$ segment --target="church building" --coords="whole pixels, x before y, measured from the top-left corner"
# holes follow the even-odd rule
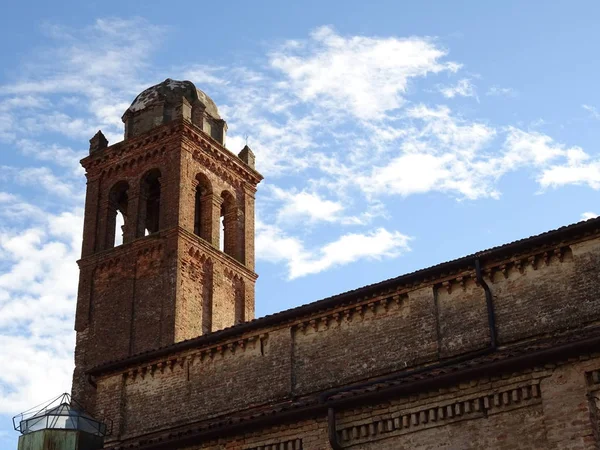
[[[600,445],[600,218],[581,222],[257,319],[254,315],[255,295],[254,213],[256,189],[262,178],[255,168],[255,156],[247,145],[236,155],[225,147],[227,126],[213,101],[190,82],[167,80],[140,93],[124,114],[125,139],[111,146],[100,132],[90,140],[90,154],[82,162],[87,178],[84,230],[75,326],[77,337],[72,396],[89,414],[106,425],[104,449],[268,450],[541,449],[597,449]]]

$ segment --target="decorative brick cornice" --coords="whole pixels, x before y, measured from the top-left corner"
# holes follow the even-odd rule
[[[249,447],[244,447],[244,450],[303,450],[302,439],[291,439],[293,440],[281,441],[277,441],[271,442],[257,446]]]
[[[104,168],[101,173],[101,177],[111,178],[115,177],[126,170],[133,169],[146,164],[150,161],[154,161],[164,156],[167,150],[164,145],[159,148],[142,150],[141,154],[128,156],[121,162],[115,164],[111,164],[109,168]]]
[[[376,313],[387,312],[390,307],[394,305],[398,306],[409,297],[410,292],[420,289],[427,285],[434,284],[446,290],[449,294],[458,289],[464,291],[470,283],[479,285],[475,270],[461,272],[455,275],[436,280],[424,280],[420,282],[399,286],[396,290],[392,289],[385,290],[380,293],[371,293],[368,297],[358,298],[353,302],[330,309],[326,314],[312,315],[293,327],[303,332],[309,328],[318,329],[325,329],[331,324],[344,320],[351,321],[357,318],[363,319],[367,310]],[[543,269],[554,262],[558,263],[572,257],[572,252],[569,246],[558,247],[558,248],[541,250],[537,252],[522,255],[518,257],[489,266],[484,269],[485,275],[493,282],[499,272],[507,279],[509,271],[517,270],[521,275],[525,274],[525,266],[529,264],[534,270]]]
[[[146,134],[116,143],[100,151],[81,160],[82,166],[89,172],[100,173],[115,166],[115,161],[120,160],[120,166],[140,163],[165,152],[164,140],[182,130],[182,124],[179,122],[173,122],[153,129]]]
[[[179,134],[182,138],[182,149],[192,152],[194,157],[211,167],[214,172],[227,179],[233,185],[239,185],[238,181],[240,177],[255,186],[263,179],[262,175],[242,162],[237,156],[200,130],[192,123],[182,120],[177,120],[157,127],[142,135],[116,143],[81,160],[82,165],[91,177],[96,176],[91,173],[101,173],[105,176],[112,176],[124,169],[134,167],[149,160],[162,156],[166,151],[164,140],[171,136]],[[194,150],[194,147],[202,149],[203,151]]]
[[[207,241],[179,227],[179,233],[186,241],[188,255],[195,260],[202,261],[207,259],[212,262],[217,260],[225,265],[225,270],[236,274],[242,273],[249,280],[254,281],[258,278],[257,274],[249,269],[238,261],[225,253],[218,250]]]
[[[248,336],[236,340],[228,341],[199,349],[194,352],[189,352],[177,355],[173,355],[159,360],[155,360],[146,365],[142,365],[133,367],[121,372],[124,379],[134,383],[137,380],[146,378],[148,376],[154,377],[157,372],[162,374],[166,371],[174,372],[178,370],[185,370],[194,364],[203,362],[209,359],[213,360],[218,356],[223,357],[230,354],[234,355],[258,344],[262,350],[268,338],[268,333],[263,334]]]
[[[586,377],[588,384],[588,386],[592,389],[600,389],[600,368],[586,373]]]
[[[152,254],[162,251],[165,238],[174,233],[177,229],[172,229],[159,232],[149,236],[142,237],[116,247],[88,255],[79,260],[78,264],[80,268],[92,266],[103,267],[107,267],[112,266],[133,255],[140,257],[145,255]]]
[[[354,320],[360,320],[364,319],[366,313],[377,314],[386,313],[391,307],[399,307],[402,303],[408,299],[408,294],[404,293],[369,300],[359,304],[349,305],[323,315],[317,316],[300,322],[293,325],[292,328],[301,332],[305,333],[310,329],[317,331],[327,329],[332,325],[342,323],[343,321],[350,322]]]
[[[184,121],[182,134],[184,138],[182,148],[192,153],[193,157],[208,167],[214,172],[225,178],[232,184],[240,184],[236,182],[240,177],[252,185],[256,185],[263,179],[262,175],[242,162],[237,156],[201,131],[197,127],[190,123]],[[233,172],[236,176],[229,175],[227,171]],[[202,151],[197,150],[199,147]]]
[[[445,425],[461,420],[471,420],[511,410],[530,406],[541,403],[541,397],[539,379],[528,382],[446,401],[412,408],[407,408],[384,415],[379,415],[358,423],[343,427],[338,430],[338,436],[341,442],[351,445],[424,430]]]

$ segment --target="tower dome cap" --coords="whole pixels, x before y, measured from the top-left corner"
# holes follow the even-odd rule
[[[198,101],[205,109],[206,113],[215,119],[221,119],[216,104],[206,93],[199,89],[190,81],[180,81],[167,78],[166,80],[156,85],[149,87],[139,94],[125,112],[124,117],[130,113],[135,113],[152,107],[161,103],[174,103],[181,99],[182,96],[186,98],[190,104],[195,105]]]

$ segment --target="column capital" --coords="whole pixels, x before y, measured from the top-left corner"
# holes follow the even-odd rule
[[[222,197],[218,195],[213,192],[209,192],[201,197],[202,201],[206,200],[212,202],[213,205],[218,206],[220,207],[223,202],[223,201]]]

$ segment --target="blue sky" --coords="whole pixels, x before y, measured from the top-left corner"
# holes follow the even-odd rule
[[[296,2],[266,1],[221,4],[201,2],[8,2],[0,19],[0,360],[0,449],[17,448],[9,417],[69,389],[74,341],[73,325],[85,179],[77,161],[86,154],[89,139],[101,128],[113,144],[122,138],[121,114],[140,91],[167,78],[189,79],[213,98],[229,125],[227,146],[237,154],[247,136],[265,180],[257,193],[257,317],[577,221],[599,212],[600,164],[600,91],[597,87],[600,3],[591,1],[480,2],[318,1]]]

